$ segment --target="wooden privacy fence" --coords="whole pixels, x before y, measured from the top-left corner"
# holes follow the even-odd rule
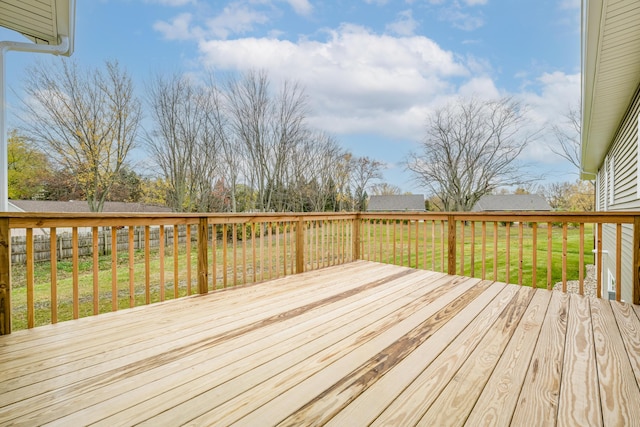
[[[638,281],[640,244],[640,217],[634,213],[400,213],[226,214],[48,214],[10,213],[0,217],[0,334],[11,333],[13,320],[19,329],[97,314],[225,288],[253,283],[360,259],[388,263],[525,285],[550,287],[560,281],[564,291],[569,277],[578,280],[582,294],[585,265],[592,262],[600,273],[605,266],[612,266],[617,299],[621,298],[624,282],[631,286],[633,303],[640,304],[640,286]],[[49,263],[36,263],[37,245],[33,230],[45,230],[49,237]],[[12,234],[24,235],[24,265],[10,265]],[[59,262],[58,230],[70,229],[71,261]],[[81,253],[83,227],[91,230],[85,242],[91,249],[86,257]],[[603,239],[613,240],[615,250],[609,253],[602,250]],[[603,274],[597,274],[597,293],[601,295]],[[106,244],[100,230],[109,230]],[[168,234],[184,236],[179,239],[167,239]],[[158,236],[156,246],[152,242],[154,229]],[[102,256],[105,246],[115,249]]]
[[[57,261],[72,259],[74,244],[72,231],[68,229],[56,230],[56,239],[55,243]],[[47,233],[33,234],[33,256],[35,262],[49,262],[53,255],[51,251],[51,236]],[[11,260],[14,265],[26,263],[27,255],[27,239],[25,235],[11,235]],[[94,246],[93,242],[94,238],[93,230],[78,230],[77,244],[78,256],[93,256]],[[98,232],[98,255],[107,255],[111,253],[113,240],[111,235],[115,228],[109,227],[99,227]],[[117,251],[127,251],[130,245],[129,230],[125,227],[116,227],[117,239]],[[144,249],[145,243],[145,226],[134,227],[133,250]],[[160,227],[150,227],[149,244],[151,248],[160,248]],[[172,226],[164,230],[164,246],[173,244],[174,230]],[[178,243],[184,244],[187,237],[187,226],[180,226],[178,230]],[[197,236],[193,229],[190,234],[193,242]]]

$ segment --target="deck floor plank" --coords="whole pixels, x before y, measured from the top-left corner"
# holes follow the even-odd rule
[[[518,292],[511,304],[501,314],[480,343],[420,420],[417,425],[427,426],[444,425],[463,425],[488,380],[526,310],[535,292],[533,289],[522,287]]]
[[[635,425],[640,419],[640,307],[494,282],[365,261],[358,261],[250,285],[159,303],[0,336],[0,424],[33,425],[199,425],[409,425],[424,424],[561,425]]]
[[[449,339],[462,333],[504,289],[505,284],[496,283],[471,302],[467,308],[456,316],[433,335],[432,340],[428,345],[424,344],[418,347],[391,371],[366,390],[354,401],[330,420],[327,425],[336,427],[348,425],[351,420],[356,419],[367,425],[374,422],[381,412],[391,404],[395,398],[403,392],[445,349],[449,343]]]
[[[518,286],[506,286],[474,320],[474,321],[457,336],[449,338],[446,349],[423,371],[384,410],[372,424],[373,426],[414,425],[421,419],[423,415],[471,354],[501,314],[512,302],[518,291]]]
[[[638,386],[640,387],[640,357],[636,357],[640,352],[640,319],[636,316],[632,307],[628,304],[611,301],[612,308],[616,318],[632,369]]]
[[[567,329],[562,378],[558,408],[558,418],[557,422],[559,426],[569,426],[582,425],[597,426],[602,425],[602,411],[600,404],[597,367],[594,348],[594,341],[589,298],[571,293],[569,307]]]
[[[591,299],[590,303],[594,337],[595,352],[598,369],[598,379],[603,421],[604,425],[622,425],[627,426],[640,425],[640,391],[613,313],[610,303],[605,300]],[[630,411],[619,411],[620,406],[630,408]]]
[[[519,394],[518,401],[512,420],[513,425],[526,425],[536,419],[540,425],[554,425],[557,417],[564,352],[569,304],[569,295],[558,291],[554,291],[537,341],[523,386]]]
[[[140,422],[149,417],[145,414],[167,411],[180,404],[180,411],[193,415],[200,408],[207,407],[203,402],[221,402],[232,397],[234,392],[239,393],[239,386],[216,396],[211,393],[201,396],[217,386],[234,380],[256,366],[264,366],[274,360],[285,365],[293,362],[287,357],[299,357],[303,354],[301,347],[308,343],[320,346],[335,335],[347,337],[361,328],[362,317],[368,322],[382,318],[391,310],[404,305],[408,299],[416,298],[423,293],[419,289],[424,286],[424,275],[406,276],[395,285],[391,281],[383,288],[372,289],[326,307],[304,313],[300,317],[258,330],[250,336],[245,336],[231,342],[226,346],[216,346],[215,351],[202,352],[198,357],[188,361],[187,367],[181,364],[181,368],[188,368],[187,372],[179,371],[169,374],[158,369],[152,379],[145,375],[143,386],[125,390],[100,405],[113,408],[113,415],[105,411],[100,411],[103,418],[99,424],[110,425],[127,422]],[[79,416],[96,417],[96,411],[90,409]],[[166,388],[171,388],[167,392],[159,393]],[[273,373],[273,367],[266,372]],[[132,386],[138,383],[133,379]],[[75,420],[69,417],[68,422]],[[252,374],[254,380],[258,377]]]
[[[467,425],[508,425],[511,420],[526,374],[546,313],[550,299],[551,293],[543,290],[538,290],[535,294],[513,336],[494,370],[492,375],[466,421]]]

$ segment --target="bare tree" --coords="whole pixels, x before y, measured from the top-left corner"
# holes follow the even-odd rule
[[[218,176],[216,168],[216,155],[218,148],[216,131],[207,118],[207,114],[211,109],[211,100],[202,89],[197,87],[188,79],[178,74],[167,77],[157,76],[147,88],[150,115],[154,125],[151,131],[147,132],[145,137],[146,145],[160,173],[169,185],[167,199],[170,206],[177,211],[209,211],[212,205],[213,187]]]
[[[366,203],[367,199],[366,190],[372,180],[382,178],[382,173],[383,163],[368,157],[359,157],[354,159],[353,159],[351,167],[351,184],[354,191],[354,195],[352,203],[352,210],[357,211],[362,211],[366,210]]]
[[[575,167],[577,171],[580,171],[581,147],[580,141],[581,127],[581,117],[579,107],[569,107],[568,111],[564,117],[564,125],[553,124],[552,131],[558,144],[550,144],[549,147],[553,152],[571,163]]]
[[[400,187],[386,182],[382,182],[374,185],[371,188],[371,194],[379,196],[394,195],[401,195],[402,191]]]
[[[106,62],[103,69],[81,70],[73,60],[61,59],[58,67],[40,62],[29,69],[25,83],[24,124],[25,133],[34,140],[63,168],[72,174],[85,194],[91,211],[101,211],[110,189],[119,178],[119,171],[126,163],[128,155],[134,146],[141,117],[141,106],[139,100],[135,97],[133,83],[127,72],[121,68],[117,62]]]
[[[510,98],[504,98],[496,101],[462,100],[435,111],[428,119],[426,133],[419,152],[410,153],[405,165],[413,174],[416,181],[426,187],[431,194],[441,200],[445,211],[469,211],[482,196],[491,192],[501,186],[510,186],[519,185],[532,179],[527,177],[517,159],[527,145],[537,134],[525,132],[526,117],[524,108],[517,102]]]
[[[273,210],[280,211],[284,210],[286,203],[285,184],[284,179],[289,165],[290,155],[307,133],[304,123],[306,112],[306,96],[303,89],[298,84],[285,81],[276,95],[271,94],[269,78],[265,71],[250,71],[237,79],[231,79],[226,88],[226,104],[233,131],[242,145],[250,165],[247,171],[250,186],[257,191],[258,210],[267,211]]]

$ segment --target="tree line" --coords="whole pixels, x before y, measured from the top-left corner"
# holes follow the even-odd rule
[[[401,189],[380,181],[385,164],[369,157],[358,157],[343,148],[334,136],[309,124],[309,100],[302,85],[288,79],[275,86],[264,69],[220,76],[210,73],[199,79],[180,74],[157,74],[146,82],[142,99],[137,98],[131,76],[118,62],[110,61],[95,69],[82,68],[70,59],[61,59],[58,67],[39,62],[26,72],[21,128],[9,136],[9,197],[60,200],[87,200],[91,211],[101,211],[106,200],[152,203],[168,206],[177,212],[318,211],[365,211],[368,194],[401,194]],[[432,210],[470,210],[480,197],[507,187],[523,187],[536,179],[524,173],[519,158],[525,147],[539,136],[540,131],[528,131],[527,108],[511,98],[485,101],[464,98],[438,109],[427,117],[424,135],[415,151],[406,156],[405,166],[428,195]],[[558,140],[569,148],[574,140],[554,127]],[[147,159],[137,161],[131,156],[135,147],[143,151]],[[571,150],[557,153],[569,156]]]
[[[140,201],[166,205],[177,211],[339,211],[364,209],[368,187],[382,176],[383,163],[368,157],[358,157],[343,148],[334,136],[308,125],[308,98],[300,84],[287,80],[275,89],[266,71],[254,70],[218,81],[212,73],[198,81],[179,74],[154,76],[145,86],[143,101],[136,97],[131,76],[116,62],[106,62],[102,69],[81,69],[74,61],[62,60],[57,68],[40,63],[32,66],[27,73],[22,127],[9,135],[14,161],[10,166],[10,198],[85,199],[92,211],[101,211],[105,201]],[[136,162],[131,155],[135,147],[142,149],[148,158]],[[41,165],[30,169],[25,167],[27,156],[34,156]],[[143,110],[148,123],[142,127]],[[135,172],[146,169],[151,172],[144,174]]]

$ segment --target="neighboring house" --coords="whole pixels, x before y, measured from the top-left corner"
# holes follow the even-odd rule
[[[393,195],[371,196],[368,202],[367,211],[425,211],[425,200],[423,195],[407,194],[409,195]]]
[[[636,0],[622,0],[614,2],[601,0],[583,0],[582,52],[582,93],[581,178],[596,181],[596,211],[624,211],[640,209],[640,148],[640,2]],[[615,225],[604,225],[602,247],[604,255],[601,275],[605,296],[608,290],[615,290]],[[631,267],[633,263],[632,239],[633,231],[631,226],[624,225],[622,239],[622,255],[621,300],[632,301],[632,290]]]
[[[9,212],[64,213],[90,213],[89,206],[86,201],[54,201],[32,200],[9,200]],[[108,213],[171,213],[172,209],[167,207],[150,205],[139,203],[111,202],[105,202],[103,212]],[[12,232],[12,236],[25,235],[25,229],[15,229]],[[34,235],[46,234],[46,231],[42,229],[34,229]],[[79,232],[88,232],[88,228],[79,228]],[[70,229],[58,229],[60,233],[71,231]]]
[[[33,200],[9,200],[9,212],[47,212],[70,213],[86,213],[90,212],[88,203],[85,201],[55,201]],[[168,213],[173,212],[171,208],[160,206],[150,205],[139,203],[111,202],[104,202],[103,213],[114,213],[118,212],[127,213]]]
[[[508,195],[485,195],[475,204],[472,210],[476,212],[505,211],[551,211],[551,208],[545,198],[539,195],[531,194],[510,194]]]

